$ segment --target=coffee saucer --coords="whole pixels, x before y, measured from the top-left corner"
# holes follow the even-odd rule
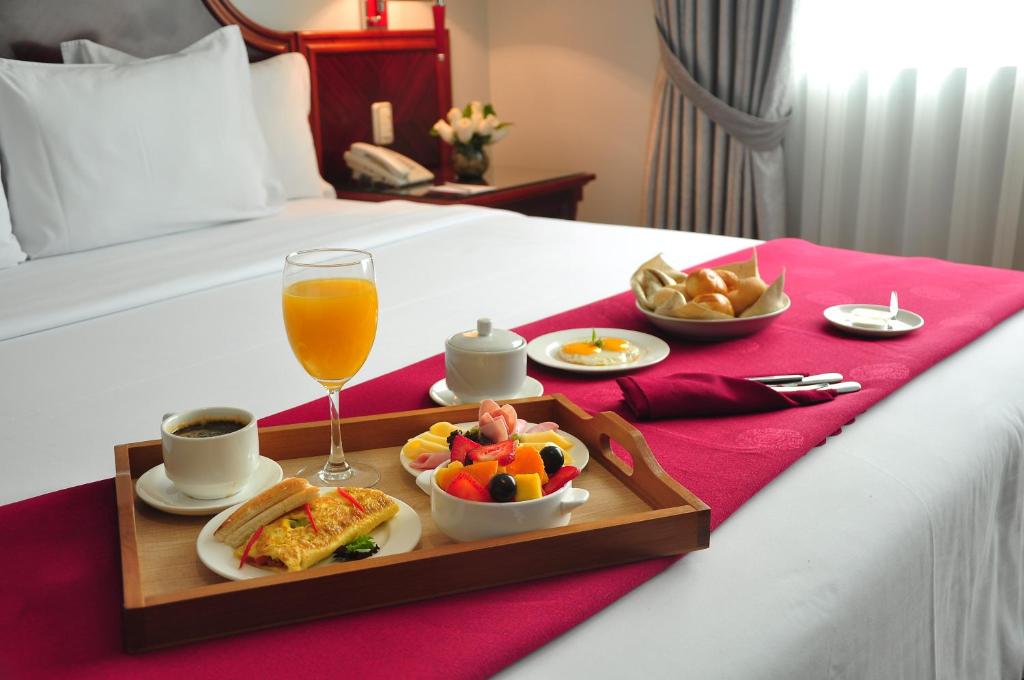
[[[441,379],[432,385],[429,390],[429,396],[437,404],[443,406],[456,406],[465,403],[454,394],[448,387],[445,379]],[[543,396],[544,390],[542,383],[527,375],[522,387],[517,393],[502,398],[502,400],[527,398]]]
[[[179,491],[167,476],[164,465],[160,464],[145,472],[136,482],[136,492],[139,498],[154,508],[172,514],[196,516],[213,515],[227,508],[245,501],[281,481],[283,477],[283,472],[279,464],[274,460],[260,456],[257,468],[250,479],[240,491],[225,498],[206,500],[193,498]]]

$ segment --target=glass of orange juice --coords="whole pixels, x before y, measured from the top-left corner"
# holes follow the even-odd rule
[[[375,339],[378,315],[378,302],[372,255],[364,251],[345,249],[322,248],[294,252],[287,256],[283,276],[282,308],[285,328],[292,351],[304,369],[328,391],[331,422],[331,446],[328,459],[323,468],[308,478],[312,483],[327,486],[348,486],[371,487],[379,481],[379,472],[369,464],[354,465],[347,461],[342,447],[339,408],[339,392],[365,362]]]

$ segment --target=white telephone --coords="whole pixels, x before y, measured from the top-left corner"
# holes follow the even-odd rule
[[[353,178],[357,180],[364,177],[396,187],[401,187],[431,181],[434,177],[433,173],[414,161],[392,150],[356,141],[344,155],[344,160],[353,173]]]

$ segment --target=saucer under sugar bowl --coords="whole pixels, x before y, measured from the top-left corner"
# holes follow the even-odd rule
[[[445,380],[449,389],[464,403],[477,402],[488,398],[496,400],[514,398],[522,390],[526,375],[527,355],[525,338],[511,331],[493,328],[490,318],[480,318],[475,329],[457,333],[447,339],[445,345]]]

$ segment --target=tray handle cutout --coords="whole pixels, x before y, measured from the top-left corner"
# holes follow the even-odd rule
[[[677,507],[682,500],[696,510],[708,509],[706,505],[684,488],[662,469],[640,431],[615,412],[599,412],[580,424],[587,435],[584,439],[600,458],[600,462],[615,476],[626,484],[654,508]],[[632,460],[632,467],[612,447],[612,441],[622,448]]]

